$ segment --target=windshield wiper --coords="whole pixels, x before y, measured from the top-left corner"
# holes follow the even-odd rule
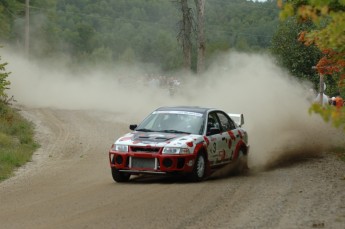
[[[135,129],[135,131],[148,132],[154,132],[154,130],[142,128],[143,129]]]
[[[161,130],[161,132],[170,133],[177,133],[186,134],[190,134],[192,133],[177,130],[170,129],[172,130]]]

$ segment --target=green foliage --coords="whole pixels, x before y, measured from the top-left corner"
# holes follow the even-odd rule
[[[34,151],[38,148],[38,144],[33,140],[33,128],[32,124],[27,121],[20,116],[17,112],[7,105],[0,101],[0,181],[5,179],[9,177],[13,172],[16,168],[22,165],[31,160],[32,155]]]
[[[0,101],[5,102],[7,99],[7,94],[5,92],[6,88],[7,90],[9,85],[10,85],[10,81],[7,80],[7,76],[8,77],[10,73],[5,71],[5,65],[6,67],[7,63],[1,63],[0,61]],[[1,61],[1,56],[0,59]]]
[[[8,105],[9,100],[7,95],[5,91],[11,83],[7,79],[10,73],[6,71],[5,66],[6,68],[7,63],[0,62],[0,181],[6,179],[13,173],[14,169],[22,165],[30,160],[32,155],[34,151],[38,146],[33,139],[33,126],[24,119],[15,111]],[[2,1],[0,5],[0,10],[3,5],[7,3],[6,1]],[[4,27],[0,26],[0,30]]]
[[[283,9],[280,14],[281,18],[284,20],[290,16],[296,15],[301,21],[310,20],[314,23],[315,26],[313,30],[309,31],[306,38],[309,42],[313,42],[317,45],[320,50],[331,49],[341,52],[345,51],[345,44],[344,46],[345,38],[344,30],[345,26],[345,0],[289,0],[284,4]],[[280,2],[283,0],[279,0]]]
[[[268,1],[263,3],[249,1],[237,0],[227,1],[229,0],[210,0],[205,2],[206,16],[206,38],[209,46],[214,47],[214,44],[228,43],[229,49],[236,49],[240,51],[255,51],[267,49],[271,44],[271,40],[279,22],[278,18],[279,10],[277,7],[275,2]],[[218,52],[219,50],[210,49],[212,50],[205,49],[208,52],[213,51]]]
[[[314,104],[310,107],[309,112],[310,114],[314,113],[319,115],[322,117],[325,122],[331,122],[334,127],[337,128],[342,128],[345,132],[345,107],[338,107],[328,105],[324,107],[323,107],[319,104]],[[345,150],[344,146],[339,146],[332,149],[332,153],[333,151],[341,160],[345,161]]]
[[[291,17],[286,20],[281,22],[276,32],[273,37],[272,41],[272,45],[270,49],[272,54],[277,58],[279,64],[290,71],[290,73],[298,78],[311,81],[314,85],[314,88],[317,89],[319,82],[319,75],[313,68],[317,63],[322,56],[321,52],[315,45],[306,46],[298,40],[299,32],[312,29],[313,27],[312,23],[308,22],[302,23],[298,23],[296,17]],[[329,87],[331,82],[326,82]]]
[[[70,55],[72,61],[78,63],[82,61],[94,64],[107,62],[112,63],[129,58],[136,61],[159,64],[163,70],[174,70],[182,66],[182,50],[177,41],[177,36],[179,32],[179,22],[181,18],[180,6],[175,1],[159,0],[103,0],[99,1],[89,0],[30,0],[30,6],[30,55],[45,58],[59,54],[63,56]],[[207,0],[205,16],[206,55],[211,57],[214,53],[231,49],[235,49],[252,52],[265,50],[270,46],[272,36],[277,26],[279,10],[274,1],[258,2],[243,0]],[[25,8],[24,1],[4,0],[0,2],[0,38],[16,45],[24,44]],[[190,0],[190,6],[195,7],[194,1]],[[197,58],[193,53],[193,59]]]
[[[345,130],[345,107],[338,108],[334,106],[326,106],[324,107],[319,104],[314,104],[310,107],[309,112],[310,114],[313,113],[319,114],[323,119],[326,122],[330,122],[331,120],[332,125],[337,128],[343,128],[344,132]]]
[[[345,1],[331,0],[324,1],[316,0],[300,1],[302,0],[292,0],[285,3],[282,11],[284,15],[296,15],[301,22],[312,20],[314,27],[309,30],[302,31],[299,38],[306,46],[315,45],[322,52],[322,56],[319,60],[316,66],[317,69],[320,74],[332,76],[337,81],[338,91],[342,93],[345,86],[344,82],[345,76],[345,5]],[[345,109],[340,107],[329,107],[323,108],[314,104],[310,110],[321,115],[325,121],[331,121],[335,127],[343,127],[345,132]],[[278,1],[282,4],[281,0]]]
[[[22,6],[22,1],[18,0],[1,0],[0,3],[0,40],[9,40],[14,38],[14,22],[17,18],[18,16],[22,16],[24,8]]]

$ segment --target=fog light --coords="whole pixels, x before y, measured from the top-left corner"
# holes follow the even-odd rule
[[[171,159],[167,158],[166,157],[163,161],[163,163],[164,167],[168,167],[167,168],[171,167],[173,162],[172,161]]]
[[[115,159],[116,163],[118,164],[122,164],[123,163],[123,159],[122,156],[118,155],[117,155]]]

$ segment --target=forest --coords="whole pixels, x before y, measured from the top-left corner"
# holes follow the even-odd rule
[[[235,51],[251,53],[268,53],[283,68],[289,71],[291,75],[299,79],[311,81],[316,91],[322,91],[319,81],[325,81],[327,86],[326,93],[332,97],[339,96],[345,97],[345,61],[344,57],[345,43],[345,4],[344,0],[315,1],[311,0],[268,0],[264,1],[248,0],[208,0],[202,1],[188,0],[0,0],[0,47],[10,47],[31,59],[44,60],[65,59],[72,68],[82,63],[90,67],[103,65],[108,66],[135,65],[140,62],[146,66],[159,66],[159,71],[169,74],[184,67],[184,54],[181,39],[181,34],[183,27],[183,2],[188,4],[193,26],[192,31],[191,70],[198,73],[199,51],[200,45],[197,41],[197,21],[200,10],[196,6],[198,2],[204,2],[203,24],[205,41],[201,46],[205,47],[203,55],[206,64],[217,54]],[[345,112],[335,111],[315,107],[314,111],[323,115],[327,121],[331,115],[338,125],[345,122]],[[0,95],[9,83],[6,79],[9,73],[5,71],[6,62],[0,62],[1,89]]]
[[[0,44],[14,46],[19,50],[24,51],[25,41],[29,37],[28,47],[30,56],[37,58],[46,58],[56,56],[70,56],[72,61],[71,65],[83,62],[90,64],[110,64],[117,62],[136,63],[134,62],[151,63],[159,66],[164,71],[172,71],[181,67],[182,63],[182,49],[178,38],[181,28],[181,7],[178,0],[71,0],[30,0],[30,6],[26,9],[26,0],[0,0]],[[206,59],[220,52],[235,50],[246,52],[266,52],[270,46],[272,38],[279,24],[279,10],[275,1],[258,2],[243,0],[207,0],[205,4],[205,19]],[[188,1],[194,17],[195,15],[195,5],[193,0]],[[195,50],[191,61],[195,64]],[[28,9],[29,19],[25,17]],[[28,36],[24,31],[29,28]]]

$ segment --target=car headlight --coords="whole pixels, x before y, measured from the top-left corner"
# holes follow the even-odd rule
[[[187,148],[170,147],[169,147],[165,147],[163,150],[163,154],[190,154],[190,150]]]
[[[115,144],[113,147],[113,150],[116,151],[124,152],[128,152],[128,145]]]

